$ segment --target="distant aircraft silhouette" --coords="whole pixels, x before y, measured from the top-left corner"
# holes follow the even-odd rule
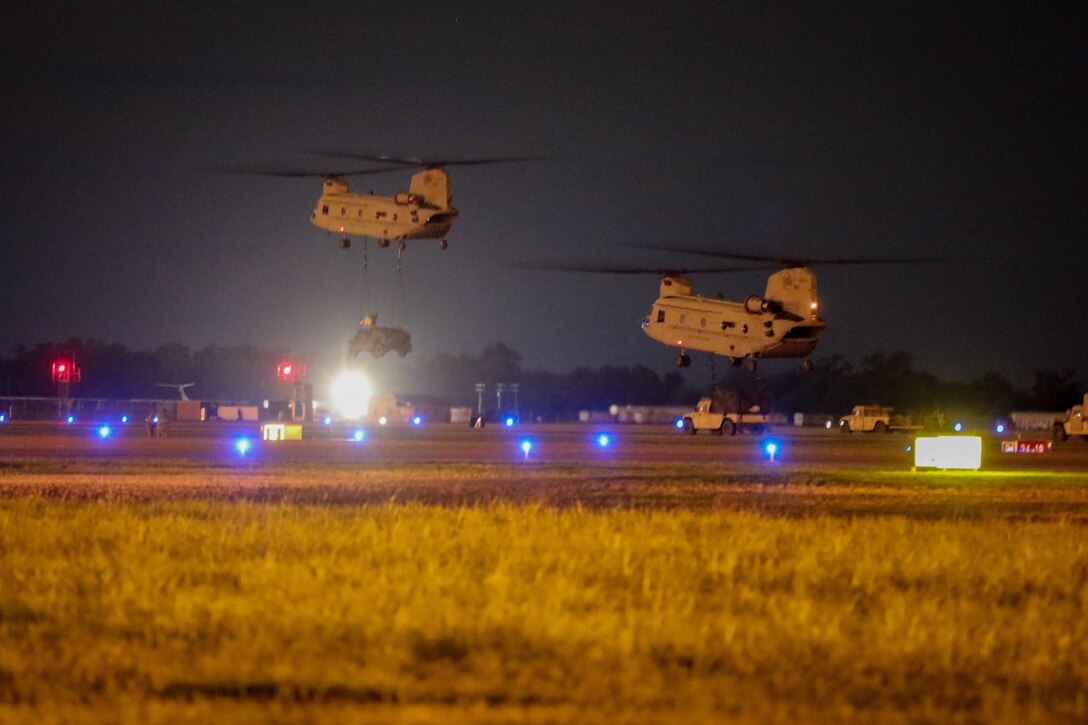
[[[190,400],[185,391],[186,388],[194,386],[197,383],[186,383],[182,384],[172,383],[155,383],[154,385],[163,387],[174,388],[178,391],[180,400],[186,401]]]

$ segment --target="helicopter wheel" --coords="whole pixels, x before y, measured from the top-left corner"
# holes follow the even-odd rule
[[[741,365],[742,359],[738,357],[728,357],[730,367],[737,367]]]
[[[690,366],[691,362],[690,356],[682,352],[676,359],[676,363],[677,367],[685,368]]]
[[[351,242],[348,237],[344,236],[339,240],[339,244],[340,248],[345,250],[350,248]]]
[[[755,358],[749,358],[747,361],[746,367],[749,372],[755,372],[758,366]]]
[[[448,248],[448,244],[447,240],[443,239],[440,239],[439,242],[440,249],[445,250]]]
[[[406,249],[406,243],[404,239],[400,239],[397,246],[398,256]]]
[[[386,239],[377,239],[379,248],[388,248],[390,245],[390,240]]]
[[[806,358],[802,362],[802,370],[806,373],[811,373],[813,369],[813,364],[811,360]]]

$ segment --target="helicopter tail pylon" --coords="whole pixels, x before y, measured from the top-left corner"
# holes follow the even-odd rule
[[[440,168],[426,168],[412,176],[408,192],[413,196],[420,198],[427,206],[438,209],[447,210],[452,209],[452,194],[448,174]]]

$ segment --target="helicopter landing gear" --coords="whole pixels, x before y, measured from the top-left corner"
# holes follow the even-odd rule
[[[447,240],[443,239],[440,239],[439,242],[440,249],[445,250],[448,248],[448,244]]]
[[[806,373],[811,373],[813,369],[813,364],[811,360],[806,358],[802,362],[802,370]]]
[[[346,250],[350,248],[351,242],[349,238],[345,235],[345,236],[341,237],[339,241],[339,245],[341,249]]]
[[[404,239],[399,239],[397,243],[397,254],[399,259],[401,254],[405,251],[406,247],[406,243]]]
[[[758,366],[755,358],[748,358],[746,365],[746,369],[750,372],[755,372]]]
[[[379,248],[388,248],[390,245],[390,240],[386,239],[377,239]]]
[[[742,358],[736,357],[728,357],[730,367],[739,367],[743,362]]]
[[[681,354],[677,356],[676,361],[677,367],[685,368],[690,366],[691,362],[690,356],[685,353],[681,352]]]

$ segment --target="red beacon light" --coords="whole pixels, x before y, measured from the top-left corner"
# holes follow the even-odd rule
[[[52,381],[60,383],[79,382],[81,378],[81,369],[71,361],[64,359],[52,362],[51,375]]]
[[[276,376],[280,381],[288,383],[294,383],[306,375],[306,366],[292,361],[283,361],[277,367]]]

